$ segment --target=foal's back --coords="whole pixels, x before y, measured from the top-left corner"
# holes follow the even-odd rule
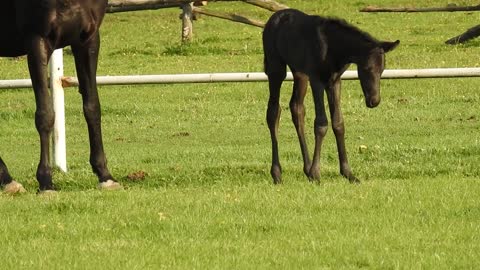
[[[284,65],[288,64],[291,68],[297,71],[304,71],[313,65],[317,65],[322,63],[325,56],[323,47],[326,41],[321,38],[318,34],[318,27],[321,27],[326,19],[319,16],[308,15],[298,10],[290,9],[277,12],[268,20],[263,33],[263,41],[265,57],[265,70],[267,74],[278,65]]]
[[[97,30],[104,16],[107,0],[2,0],[0,4],[0,37],[2,41],[0,44],[0,56],[12,57],[28,54],[28,38],[33,35],[42,37],[48,39],[54,48],[60,48],[69,45],[82,43],[89,39]]]

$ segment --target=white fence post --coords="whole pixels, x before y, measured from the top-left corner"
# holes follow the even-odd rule
[[[65,122],[64,95],[64,90],[62,84],[62,78],[64,74],[63,63],[63,49],[58,49],[53,52],[50,61],[50,85],[55,115],[55,120],[53,134],[53,156],[54,164],[63,171],[67,172],[66,153],[66,145]]]

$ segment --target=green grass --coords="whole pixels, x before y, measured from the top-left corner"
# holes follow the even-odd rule
[[[190,188],[178,188],[146,189],[141,187],[122,192],[104,193],[96,191],[63,192],[48,200],[34,195],[2,199],[3,221],[2,243],[8,243],[7,254],[13,257],[4,257],[3,267],[9,269],[65,266],[69,268],[136,269],[181,269],[204,268],[222,269],[265,268],[408,268],[474,268],[479,262],[477,254],[479,231],[478,182],[473,180],[458,180],[445,178],[429,179],[418,178],[414,181],[390,180],[368,182],[356,187],[346,183],[328,182],[319,186],[300,183],[272,187],[268,184],[227,185],[221,184]]]
[[[88,162],[88,137],[79,94],[73,89],[66,89],[67,141],[68,174],[55,171],[55,183],[62,191],[52,197],[37,196],[35,173],[39,155],[38,137],[33,121],[35,104],[31,90],[0,90],[0,154],[16,179],[25,185],[29,194],[12,197],[0,194],[0,248],[2,252],[2,269],[159,269],[273,269],[322,268],[425,269],[475,268],[478,264],[479,234],[480,124],[478,78],[447,79],[382,80],[382,104],[374,110],[365,107],[358,81],[343,81],[342,107],[346,123],[346,141],[350,163],[355,174],[364,182],[360,185],[351,185],[338,175],[338,163],[334,137],[330,129],[324,143],[320,184],[310,184],[303,174],[299,147],[288,107],[291,83],[284,83],[280,132],[280,156],[284,172],[284,185],[272,186],[270,175],[270,140],[265,118],[268,91],[266,83],[236,83],[100,87],[105,147],[111,171],[126,189],[119,192],[99,192]],[[261,29],[204,17],[194,23],[195,40],[188,46],[180,46],[179,9],[107,15],[103,27],[99,75],[262,71]],[[480,44],[477,40],[458,46],[443,45],[444,41],[477,24],[476,13],[374,14],[358,13],[358,9],[368,4],[401,6],[418,4],[410,0],[394,1],[283,1],[311,13],[339,16],[382,39],[402,41],[401,45],[387,56],[387,68],[479,67]],[[266,21],[270,13],[241,3],[212,3],[208,9],[241,13]],[[28,78],[25,59],[0,59],[1,79]],[[313,105],[310,95],[306,98],[308,139],[312,150]],[[75,75],[69,49],[65,57],[67,75]],[[127,175],[141,171],[147,175],[144,180],[130,180]],[[422,6],[444,6],[443,1],[423,1]]]

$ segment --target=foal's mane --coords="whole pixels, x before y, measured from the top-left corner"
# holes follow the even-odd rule
[[[379,41],[368,33],[361,30],[355,26],[349,23],[343,19],[332,17],[327,17],[315,16],[320,23],[323,24],[326,29],[330,28],[334,28],[335,30],[339,30],[348,35],[356,38],[367,43],[375,44]]]

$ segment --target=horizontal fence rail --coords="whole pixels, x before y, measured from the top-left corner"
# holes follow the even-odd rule
[[[187,74],[153,75],[139,75],[117,76],[97,76],[97,85],[124,85],[147,84],[164,84],[187,83],[204,83],[227,82],[259,82],[268,80],[267,76],[262,72],[253,72],[249,73],[221,73]],[[467,77],[480,77],[480,68],[436,68],[434,69],[399,69],[385,70],[382,75],[382,79],[401,79],[424,78],[444,78]],[[17,80],[6,80],[0,81],[0,88],[26,88],[31,87],[31,79],[19,79]],[[78,86],[78,81],[76,77],[67,77],[62,77],[62,83],[64,87],[69,87]],[[349,80],[358,79],[357,71],[349,70],[342,75],[342,79]],[[293,80],[293,75],[289,71],[286,80]]]
[[[231,82],[259,82],[268,80],[267,76],[262,72],[254,72],[250,73],[216,73],[194,74],[149,75],[107,76],[97,76],[97,85],[127,85],[150,84],[200,83]],[[65,120],[62,87],[69,87],[78,86],[78,79],[75,77],[67,77],[63,76],[63,65],[61,55],[62,51],[58,49],[58,64],[52,65],[50,76],[55,79],[50,82],[54,87],[52,94],[55,110],[55,120],[53,142],[54,147],[53,156],[55,165],[63,171],[67,171],[66,155]],[[480,68],[435,68],[433,69],[403,69],[385,70],[382,75],[382,79],[401,79],[424,78],[444,78],[467,77],[480,77]],[[31,79],[18,79],[16,80],[0,80],[0,89],[5,88],[32,88]],[[342,75],[342,79],[349,80],[358,79],[357,71],[349,70]],[[286,80],[293,80],[293,75],[289,71]],[[54,88],[59,86],[59,90]]]

